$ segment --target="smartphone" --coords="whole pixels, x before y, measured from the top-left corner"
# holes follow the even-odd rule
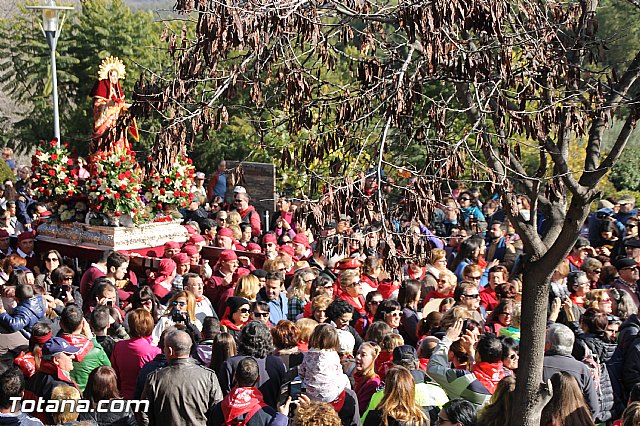
[[[300,379],[296,379],[289,383],[289,387],[288,392],[292,400],[292,402],[296,402],[298,401],[301,394],[304,393],[304,390],[302,382]]]

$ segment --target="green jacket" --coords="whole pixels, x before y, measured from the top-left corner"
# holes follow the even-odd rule
[[[103,366],[111,366],[110,361],[104,350],[94,337],[90,340],[83,335],[75,334],[64,334],[60,336],[74,346],[80,348],[80,351],[75,354],[75,359],[73,362],[73,369],[70,373],[71,378],[78,384],[80,390],[84,392],[88,379],[89,374],[98,367]]]

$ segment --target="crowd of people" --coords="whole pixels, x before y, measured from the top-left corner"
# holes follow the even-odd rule
[[[3,199],[7,221],[0,223],[0,281],[2,288],[0,315],[0,424],[197,425],[426,425],[493,426],[512,424],[520,343],[522,242],[495,197],[484,201],[478,189],[456,189],[432,212],[430,224],[408,220],[400,226],[425,238],[431,246],[425,261],[406,261],[400,278],[389,271],[375,223],[359,223],[344,212],[316,233],[307,228],[297,203],[281,195],[269,224],[253,206],[245,187],[234,187],[233,197],[227,197],[224,161],[206,186],[204,173],[195,174],[194,201],[183,213],[188,242],[168,241],[158,253],[158,267],[135,275],[129,264],[134,253],[105,251],[99,260],[83,267],[77,258],[62,256],[56,249],[36,250],[37,223],[47,214],[46,205],[25,203],[30,177],[19,177],[15,200]],[[638,213],[632,196],[600,201],[569,256],[555,270],[550,288],[543,375],[551,397],[542,412],[541,426],[613,424],[640,425],[640,318]],[[64,406],[56,412],[22,412],[12,401],[87,400],[91,411]],[[143,409],[96,410],[104,401],[147,401]],[[544,215],[531,210],[528,198],[518,197],[519,215],[538,215],[539,232],[545,233]],[[204,246],[217,247],[214,263],[202,256]],[[24,215],[11,208],[23,196]],[[377,185],[375,178],[367,177],[369,187]],[[330,248],[347,247],[344,253]]]

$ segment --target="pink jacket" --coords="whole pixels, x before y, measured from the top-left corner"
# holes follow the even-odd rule
[[[152,337],[143,337],[141,338],[133,338],[126,340],[117,342],[113,350],[111,358],[111,363],[117,374],[121,396],[125,399],[132,399],[134,395],[138,374],[142,366],[155,358],[155,356],[161,353],[161,349],[151,344]]]

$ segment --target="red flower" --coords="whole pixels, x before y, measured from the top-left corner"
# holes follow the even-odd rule
[[[191,160],[190,157],[187,161],[188,164],[191,165],[193,164],[192,158]]]
[[[51,141],[50,140],[50,144],[52,147],[56,147],[57,145],[57,139],[55,139]]]
[[[118,179],[121,180],[123,180],[125,178],[125,174],[123,173],[119,173],[118,175]]]
[[[171,184],[171,179],[168,177],[167,176],[164,180],[167,185]]]
[[[105,197],[101,195],[99,198],[99,201],[102,201],[100,202],[104,201]]]
[[[115,163],[116,168],[117,167],[120,167],[121,165],[121,161],[120,163],[119,161]]]
[[[165,195],[166,192],[164,188],[160,188],[159,191],[161,195]]]
[[[50,169],[49,171],[49,175],[53,177],[54,176],[56,175],[56,171],[54,169]]]
[[[125,177],[127,178],[131,177],[131,171],[127,170],[125,173]]]
[[[158,209],[162,209],[162,203],[157,203],[157,207]]]
[[[126,198],[130,199],[131,197],[131,193],[127,192],[125,195]]]
[[[51,155],[51,160],[53,161],[57,161],[58,159],[58,154],[55,153]]]
[[[37,150],[36,149],[35,156],[39,156],[41,155],[41,151]]]
[[[63,182],[68,185],[70,181],[71,180],[67,177],[65,177]]]
[[[115,199],[120,199],[120,193],[115,193],[114,196]]]
[[[116,210],[115,214],[117,217],[121,216],[121,212],[117,211]]]
[[[68,159],[67,161],[67,165],[72,166],[74,163],[72,159]]]
[[[120,186],[120,190],[123,191],[125,191],[127,188],[128,187],[124,184]]]
[[[67,192],[69,196],[72,196],[74,193],[74,191],[72,190],[68,190]]]
[[[96,210],[100,210],[101,209],[101,205],[96,205],[95,208]]]
[[[181,176],[182,175],[178,172],[176,172],[176,178],[180,178]]]

